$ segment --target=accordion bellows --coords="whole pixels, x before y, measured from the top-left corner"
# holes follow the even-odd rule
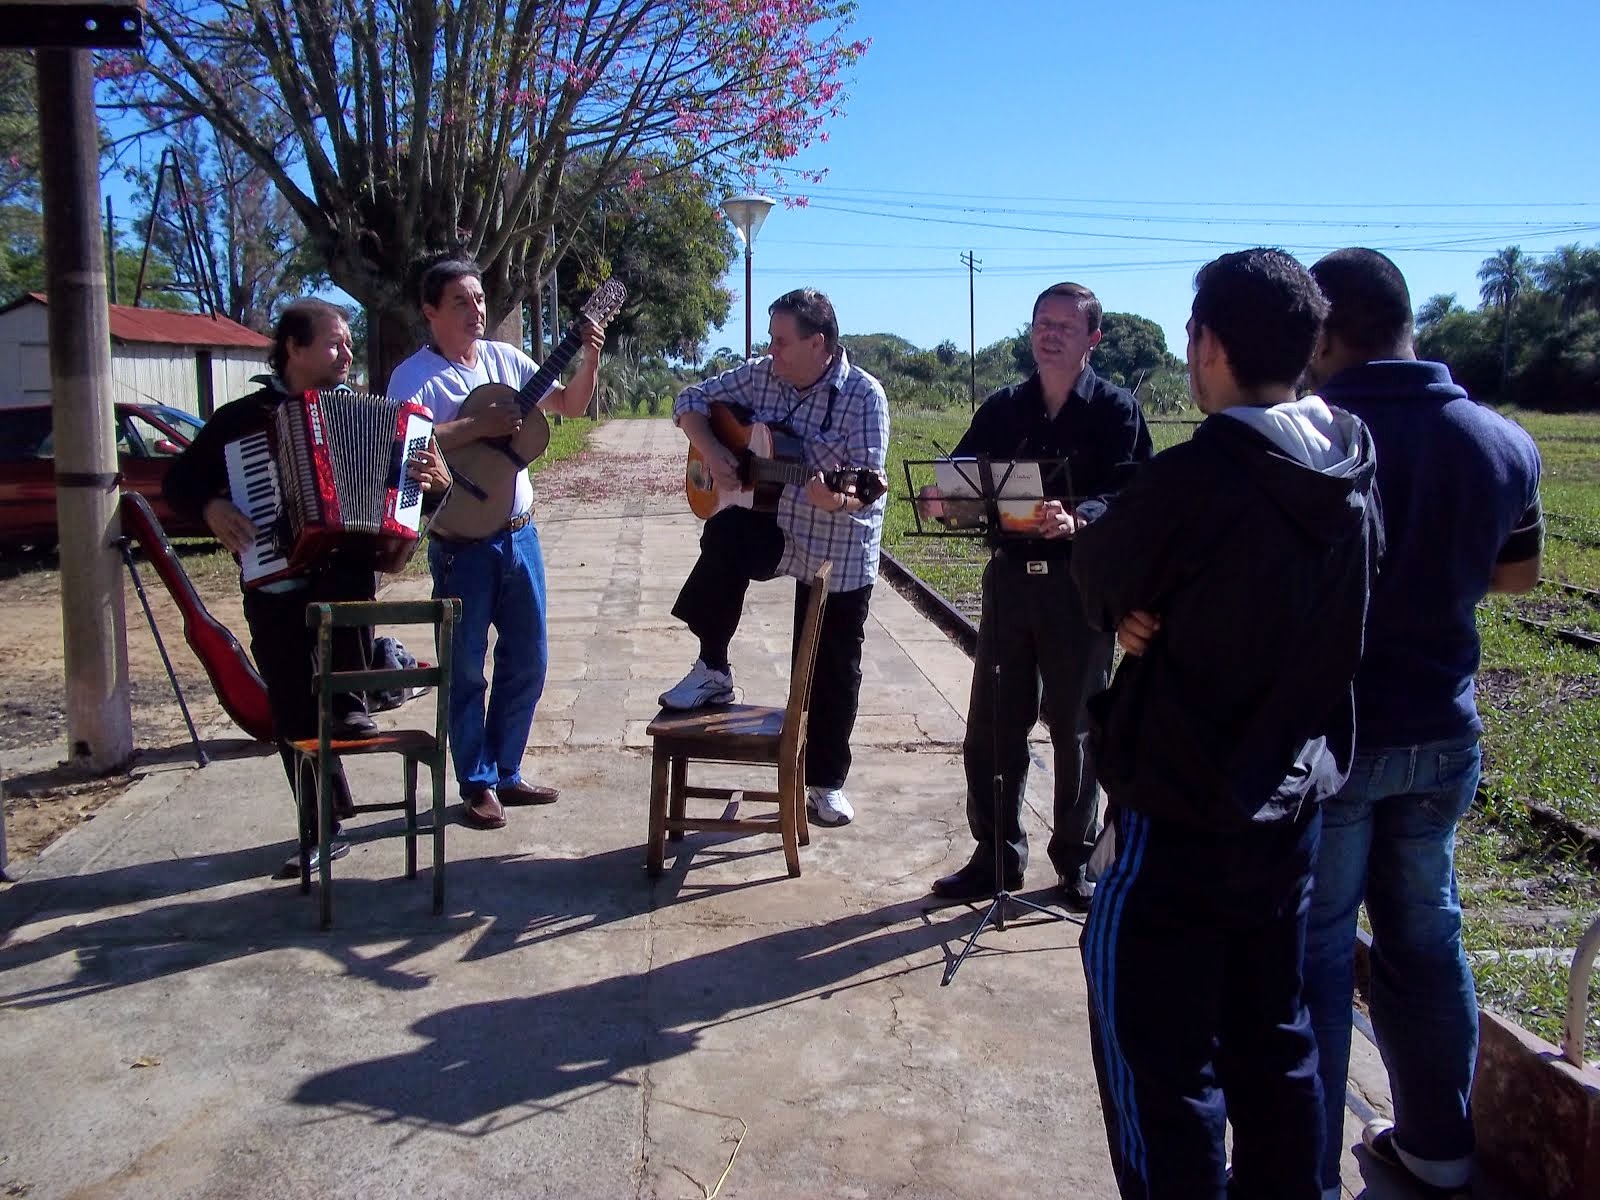
[[[418,403],[341,390],[305,392],[288,397],[279,407],[266,433],[239,440],[228,448],[229,478],[234,500],[263,533],[257,544],[241,561],[245,584],[252,587],[301,573],[336,556],[386,572],[401,570],[416,548],[421,526],[421,487],[405,470],[409,455],[427,446],[434,427],[430,411]]]

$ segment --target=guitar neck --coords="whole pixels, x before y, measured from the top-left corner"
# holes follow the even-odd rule
[[[551,354],[540,367],[535,376],[518,393],[517,400],[524,416],[545,396],[556,383],[562,373],[582,346],[581,321],[573,324]]]
[[[804,463],[773,459],[753,459],[749,466],[750,482],[777,483],[788,485],[799,485],[805,483],[812,473]]]

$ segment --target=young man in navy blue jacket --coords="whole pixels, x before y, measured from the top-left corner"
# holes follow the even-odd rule
[[[1479,1031],[1474,982],[1463,948],[1453,852],[1457,824],[1473,802],[1479,775],[1481,722],[1475,709],[1473,681],[1480,656],[1474,606],[1489,592],[1525,592],[1538,582],[1542,544],[1538,450],[1524,430],[1470,399],[1443,364],[1414,359],[1410,294],[1398,267],[1374,250],[1352,248],[1331,253],[1310,269],[1332,306],[1309,373],[1325,400],[1354,412],[1368,425],[1376,447],[1387,551],[1371,601],[1364,656],[1356,681],[1357,753],[1349,782],[1325,807],[1323,840],[1308,929],[1305,992],[1316,1035],[1328,1117],[1321,1179],[1325,1197],[1337,1197],[1354,982],[1353,953],[1358,908],[1365,900],[1372,932],[1370,1014],[1391,1084],[1395,1122],[1372,1122],[1362,1134],[1370,1153],[1412,1177],[1415,1191],[1444,1200],[1466,1195],[1474,1142],[1469,1102]]]
[[[1111,687],[1090,703],[1101,779],[1110,799],[1116,858],[1103,872],[1081,943],[1089,992],[1093,1046],[1113,1163],[1122,1197],[1317,1200],[1322,1114],[1314,1041],[1301,993],[1301,963],[1323,801],[1337,792],[1348,772],[1354,741],[1352,681],[1360,659],[1366,605],[1380,547],[1372,442],[1358,419],[1294,391],[1316,342],[1327,304],[1306,270],[1281,250],[1255,249],[1222,256],[1198,274],[1187,347],[1191,390],[1206,419],[1189,442],[1159,454],[1078,538],[1072,566],[1091,623],[1115,631],[1128,654]],[[1234,1126],[1233,1176],[1227,1181],[1223,1129]]]

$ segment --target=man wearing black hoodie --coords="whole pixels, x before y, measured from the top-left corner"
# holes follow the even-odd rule
[[[1110,803],[1116,857],[1103,871],[1081,944],[1088,985],[1093,1046],[1114,1168],[1123,1197],[1316,1200],[1323,1117],[1313,1037],[1301,993],[1301,967],[1322,803],[1347,776],[1354,743],[1352,680],[1360,659],[1365,609],[1381,546],[1371,439],[1358,419],[1294,391],[1317,340],[1327,303],[1304,268],[1281,250],[1253,249],[1223,256],[1200,270],[1188,330],[1191,391],[1207,417],[1190,441],[1158,455],[1078,538],[1072,566],[1091,623],[1116,632],[1128,655],[1109,690],[1090,702],[1097,756]],[[1223,1128],[1234,1126],[1233,1181],[1227,1181]]]

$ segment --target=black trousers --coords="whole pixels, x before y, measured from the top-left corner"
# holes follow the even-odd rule
[[[685,582],[672,611],[701,641],[701,657],[708,662],[726,661],[728,648],[738,627],[749,582],[773,579],[784,551],[784,536],[773,515],[732,507],[707,520],[701,536],[701,556]],[[857,716],[866,620],[872,589],[872,585],[829,595],[820,630],[807,735],[806,773],[808,786],[839,788],[845,783],[852,760],[849,742]],[[793,639],[796,653],[811,585],[797,581]]]
[[[242,602],[251,637],[251,653],[267,687],[275,737],[291,790],[295,785],[294,757],[287,744],[291,740],[318,736],[318,699],[315,688],[316,632],[307,625],[306,610],[310,603],[374,599],[376,583],[370,566],[358,567],[336,563],[311,573],[306,588],[274,593],[246,590]],[[345,627],[332,631],[334,669],[342,671],[371,669],[373,635],[371,627]],[[335,813],[348,812],[353,799],[341,764],[332,773]],[[364,697],[360,693],[335,694],[332,707],[336,717],[365,710]],[[314,795],[315,775],[308,769],[301,784],[307,797]],[[308,817],[315,819],[314,807]]]
[[[1002,867],[1007,875],[1022,875],[1028,864],[1028,839],[1020,821],[1029,763],[1028,737],[1038,719],[1043,696],[1054,752],[1053,832],[1047,853],[1058,874],[1068,874],[1085,864],[1099,831],[1099,793],[1084,714],[1087,698],[1108,686],[1114,638],[1088,627],[1080,597],[1066,561],[1051,561],[1045,574],[1029,574],[1026,561],[1001,550],[985,568],[982,587],[982,610],[964,748],[969,826],[977,845],[972,862],[992,871],[995,839],[1001,839]],[[995,827],[993,789],[996,771],[1001,775],[1000,828]]]
[[[1088,988],[1092,1046],[1114,1171],[1124,1200],[1319,1200],[1322,1104],[1314,1036],[1302,994],[1302,961],[1321,824],[1321,809],[1310,805],[1301,820],[1222,833],[1191,829],[1114,806],[1118,856],[1101,876],[1080,945]],[[1233,1181],[1225,1180],[1224,1133],[1233,1125]]]

